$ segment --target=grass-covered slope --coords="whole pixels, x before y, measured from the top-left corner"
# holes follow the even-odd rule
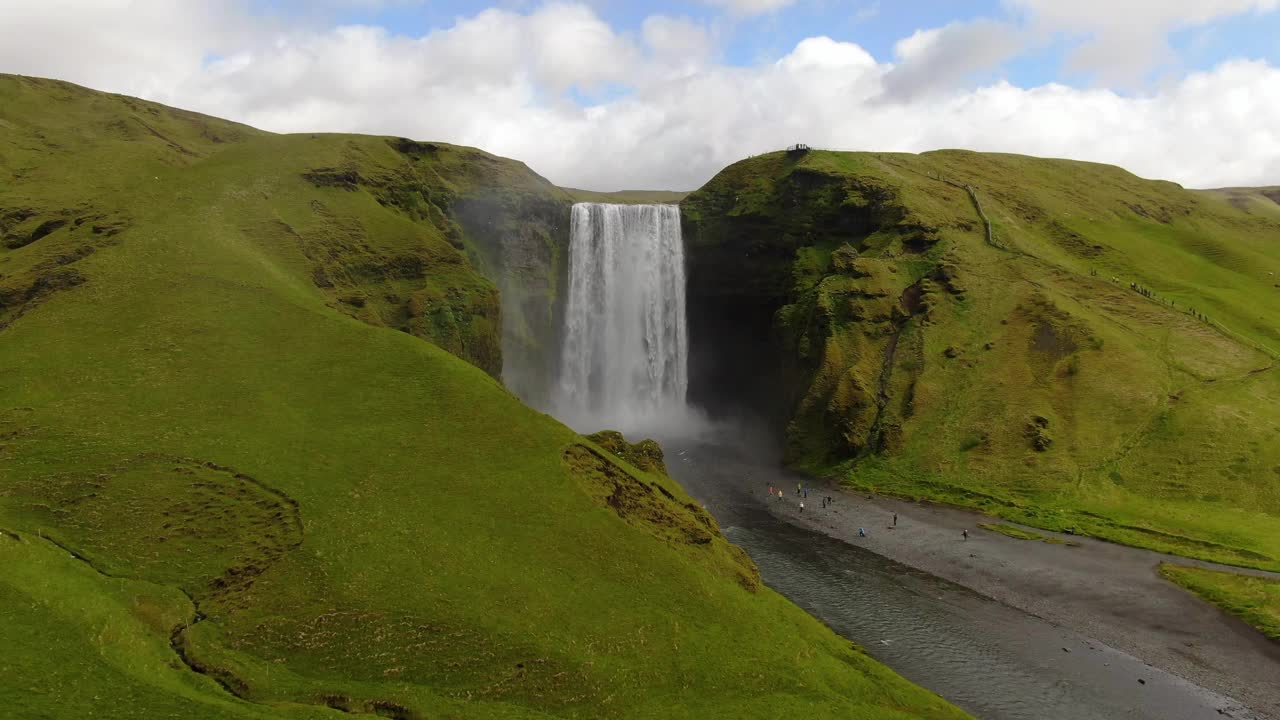
[[[1266,636],[1275,641],[1280,641],[1280,579],[1255,577],[1162,562],[1160,569],[1162,575],[1206,600],[1239,617],[1257,628]]]
[[[1244,565],[1280,568],[1280,288],[1280,219],[1269,191],[1189,191],[1105,165],[944,150],[920,155],[819,152],[763,155],[731,166],[682,203],[690,261],[690,305],[705,309],[693,318],[696,395],[743,394],[746,381],[712,390],[719,371],[730,377],[747,361],[782,374],[780,405],[790,461],[816,472],[838,472],[859,486],[978,507],[1022,522]],[[762,346],[723,359],[697,342],[724,327],[751,327]]]
[[[574,188],[562,188],[576,202],[589,202],[623,204],[671,204],[678,203],[690,193],[677,191],[643,190],[625,190],[609,192],[593,191]]]
[[[524,207],[560,208],[561,194],[521,166],[467,149],[382,138],[329,135],[281,136],[63,83],[0,75],[0,568],[0,715],[29,718],[336,718],[344,711],[394,717],[958,717],[957,710],[895,676],[758,582],[753,567],[665,474],[651,447],[600,436],[608,450],[523,405],[497,381],[498,294],[467,257],[487,263],[483,221],[459,208],[486,198],[494,226],[520,223]]]
[[[1267,215],[1280,220],[1280,186],[1254,188],[1226,188],[1207,192],[1225,199],[1238,209],[1249,214]]]

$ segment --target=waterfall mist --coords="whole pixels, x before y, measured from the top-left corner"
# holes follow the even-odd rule
[[[584,432],[607,428],[631,432],[694,430],[699,423],[685,401],[688,388],[688,339],[684,253],[677,205],[625,205],[578,203],[572,208],[568,294],[565,306],[560,372],[552,411],[569,425]]]

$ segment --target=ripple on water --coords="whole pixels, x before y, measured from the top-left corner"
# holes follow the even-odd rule
[[[1221,716],[1216,710],[1226,708],[1237,718],[1249,717],[1237,703],[1149,666],[1142,661],[958,586],[837,540],[787,524],[762,511],[752,513],[739,506],[732,514],[738,524],[725,528],[729,539],[745,548],[759,566],[765,582],[907,678],[930,689],[981,718],[992,720],[1111,720],[1119,717],[1156,720],[1188,720]]]

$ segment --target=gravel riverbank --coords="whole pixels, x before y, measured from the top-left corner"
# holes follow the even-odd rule
[[[1028,527],[1040,535],[1071,541],[1072,545],[1017,539],[980,528],[980,524],[1003,521],[960,509],[851,493],[827,483],[806,484],[811,489],[802,514],[792,480],[787,478],[792,494],[769,503],[763,486],[758,494],[774,513],[800,525],[865,548],[896,561],[956,583],[1058,625],[1064,626],[1197,684],[1243,701],[1262,717],[1280,718],[1280,647],[1249,626],[1158,576],[1157,569],[1162,560],[1234,571],[1241,570]],[[822,508],[822,496],[832,496],[831,507]],[[859,527],[867,529],[867,537],[857,537]]]
[[[724,445],[663,443],[677,450],[667,457],[672,473],[727,526],[749,521],[752,512],[764,512],[788,524],[822,534],[957,585],[1050,624],[1080,641],[1075,647],[1052,648],[1072,658],[1073,673],[1096,664],[1101,675],[1087,681],[1111,685],[1117,665],[1113,650],[1128,655],[1149,667],[1244,704],[1247,708],[1217,705],[1209,716],[1280,720],[1280,644],[1272,642],[1246,624],[1161,578],[1156,569],[1162,560],[1207,567],[1222,567],[1095,540],[1030,529],[1039,534],[1071,541],[1073,545],[1018,539],[979,528],[979,524],[1002,521],[956,508],[851,493],[831,484],[816,482]],[[1135,707],[1160,705],[1159,698],[1143,696],[1136,676],[1124,681],[1132,684]],[[797,481],[810,488],[807,499],[796,496]],[[835,501],[825,509],[821,498],[830,495]],[[857,537],[859,527],[867,529],[867,537]],[[1160,717],[1160,712],[1132,716]]]

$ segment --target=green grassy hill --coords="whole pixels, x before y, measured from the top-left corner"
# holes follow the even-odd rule
[[[575,202],[589,202],[623,204],[677,204],[690,193],[680,191],[626,190],[611,192],[604,192],[585,190],[573,188],[562,188],[565,192],[569,194]]]
[[[522,404],[493,377],[501,367],[503,299],[481,270],[512,261],[540,278],[554,257],[569,199],[521,165],[465,148],[379,137],[268,134],[227,122],[52,81],[0,75],[0,568],[0,715],[28,718],[337,718],[344,711],[391,717],[961,717],[960,712],[900,679],[759,583],[754,567],[663,472],[651,446],[626,446],[610,435],[587,440]],[[503,255],[513,236],[525,250]]]
[[[1273,218],[1280,219],[1280,186],[1256,188],[1229,188],[1207,191],[1209,193],[1225,199],[1238,209],[1247,214],[1255,214],[1268,215]]]
[[[1280,215],[1273,190],[1192,191],[1098,164],[957,151],[904,154],[814,152],[800,154],[773,153],[734,164],[683,202],[690,271],[691,338],[701,394],[744,394],[743,368],[778,373],[782,390],[760,403],[784,421],[789,461],[812,472],[837,474],[856,486],[975,507],[1021,522],[1236,564],[1280,569]],[[745,328],[724,344],[734,351],[723,358],[697,340],[726,332],[723,328]],[[709,389],[720,375],[734,379],[730,386]]]

